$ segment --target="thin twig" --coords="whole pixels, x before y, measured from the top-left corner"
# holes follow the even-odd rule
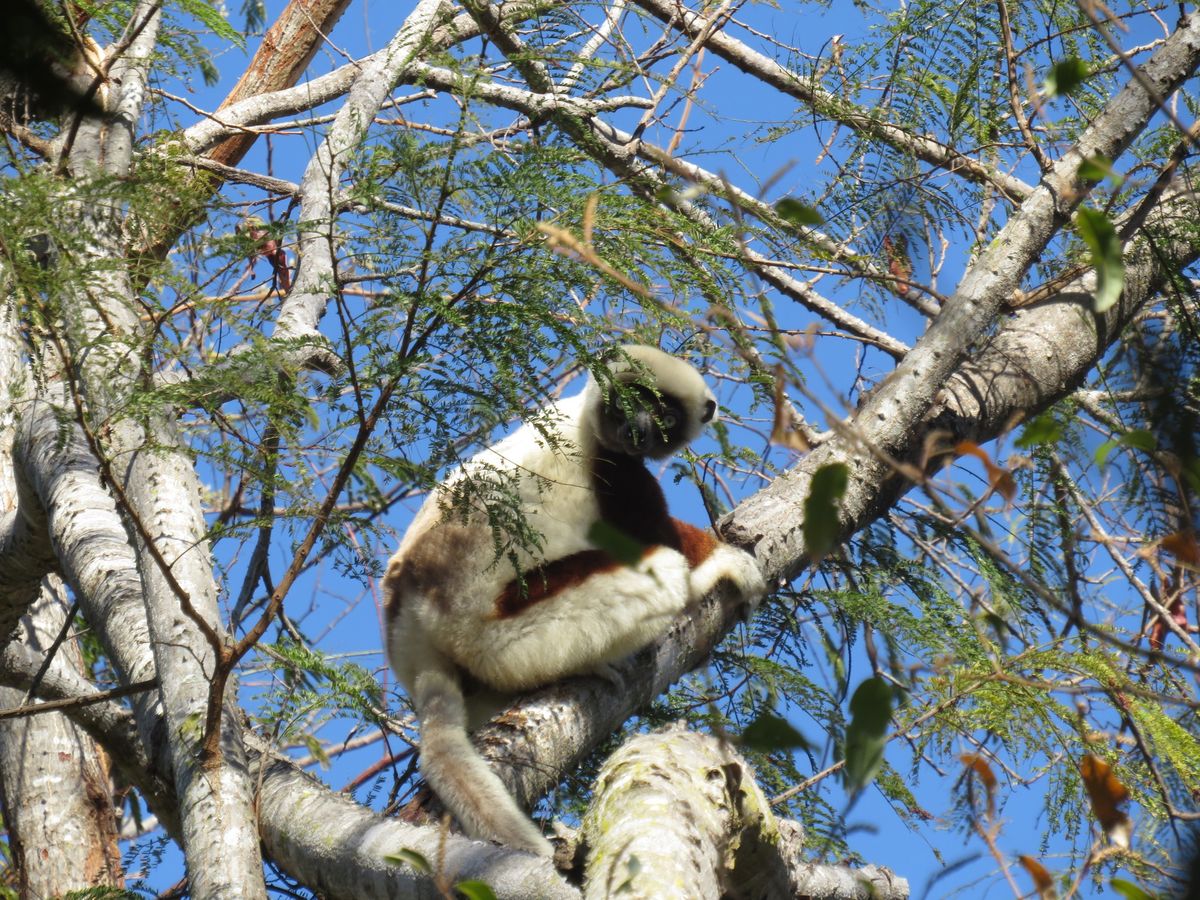
[[[15,707],[0,709],[0,720],[19,718],[44,713],[77,708],[152,690],[158,687],[158,679],[151,679],[120,687],[109,689],[84,696],[44,701],[39,703],[25,704]]]

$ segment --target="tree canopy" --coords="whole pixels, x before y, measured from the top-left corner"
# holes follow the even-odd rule
[[[175,897],[521,897],[692,896],[898,897],[1002,890],[1020,896],[1167,896],[1185,881],[1200,788],[1198,530],[1200,326],[1195,286],[1200,216],[1193,190],[1200,21],[1191,4],[1009,2],[795,3],[665,0],[418,0],[390,7],[312,0],[229,9],[203,0],[19,0],[0,48],[0,656],[0,778],[6,836],[3,895],[140,896],[187,871]],[[564,848],[554,864],[456,835],[416,776],[417,725],[380,652],[378,577],[422,498],[451,468],[561,395],[616,342],[655,344],[701,367],[723,406],[710,436],[656,470],[675,509],[753,554],[773,590],[750,618],[713,595],[609,680],[576,678],[535,693],[475,735],[491,765]],[[539,540],[502,496],[487,498],[498,552]],[[613,837],[650,836],[640,851]]]

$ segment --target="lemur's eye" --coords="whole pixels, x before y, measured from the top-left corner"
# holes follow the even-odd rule
[[[677,423],[677,419],[673,414],[667,413],[662,416],[662,424],[665,429],[672,429]]]

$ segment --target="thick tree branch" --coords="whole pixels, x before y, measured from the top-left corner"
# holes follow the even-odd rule
[[[294,877],[333,900],[404,900],[445,896],[428,876],[417,875],[408,867],[384,858],[409,848],[425,857],[449,884],[474,878],[486,882],[499,898],[567,900],[580,896],[555,870],[549,860],[452,835],[442,836],[438,829],[411,826],[394,819],[384,819],[346,797],[337,794],[283,760],[269,756],[264,746],[256,745],[255,767],[263,785],[259,798],[263,842],[271,858]]]
[[[318,323],[337,284],[335,201],[342,174],[351,153],[361,142],[374,117],[407,67],[413,63],[418,52],[426,49],[441,0],[421,0],[384,51],[365,65],[323,141],[307,167],[300,186],[301,206],[300,259],[294,288],[281,307],[274,330],[275,339],[292,339],[317,335]]]
[[[23,348],[12,304],[0,298],[0,644],[7,640],[21,617],[37,597],[43,575],[55,570],[56,562],[51,545],[45,513],[36,496],[12,464],[13,444],[17,433],[21,400],[33,389],[23,362]]]
[[[350,0],[291,0],[265,35],[249,65],[221,104],[218,112],[250,97],[294,86],[306,70],[320,47],[349,4]],[[257,139],[257,134],[243,133],[224,141],[209,152],[209,157],[222,165],[236,166]]]
[[[98,699],[94,686],[79,674],[52,667],[39,682],[37,696],[46,701],[63,701],[65,714],[106,750],[114,764],[128,782],[136,786],[170,835],[178,839],[180,834],[178,806],[172,773],[159,765],[169,759],[165,752],[152,757],[139,733],[143,730],[132,712],[114,699]],[[25,691],[29,689],[41,665],[42,658],[27,646],[10,644],[0,652],[0,683]],[[155,722],[161,727],[161,718]]]
[[[770,811],[751,768],[728,742],[675,727],[633,737],[607,760],[598,777],[594,797],[582,827],[588,855],[584,886],[584,898],[599,900],[613,896],[615,885],[637,897],[721,897],[737,900],[764,897],[854,898],[864,900],[903,900],[909,896],[907,881],[883,869],[804,864],[801,857],[802,835],[793,823],[779,822]]]
[[[119,885],[123,878],[107,760],[92,739],[61,713],[0,720],[0,783],[9,847],[18,874],[22,896],[50,897],[95,887]],[[57,647],[54,640],[66,617],[63,586],[57,578],[47,578],[41,596],[21,623],[21,644],[12,641],[0,654],[0,668],[6,656],[33,648],[53,655],[45,669],[50,674],[76,677],[83,662],[77,645]],[[22,702],[24,691],[0,686],[0,703]]]

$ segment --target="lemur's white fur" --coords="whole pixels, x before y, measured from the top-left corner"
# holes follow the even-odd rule
[[[547,408],[538,420],[475,456],[439,485],[418,513],[389,564],[384,584],[388,653],[395,672],[408,691],[421,723],[421,769],[426,780],[469,834],[548,856],[553,850],[470,743],[468,729],[480,723],[471,707],[490,701],[489,716],[503,699],[572,675],[601,669],[661,636],[674,618],[723,579],[731,580],[746,601],[757,602],[764,590],[761,574],[749,554],[720,542],[710,533],[669,519],[660,489],[638,455],[612,450],[613,400],[606,405],[605,388],[590,378],[582,393]],[[644,455],[665,456],[692,440],[715,415],[715,400],[698,372],[683,361],[650,347],[624,347],[609,366],[614,383],[646,386],[670,405],[655,421],[666,426],[681,412],[668,443]],[[542,539],[539,547],[507,546],[501,559],[481,500],[471,498],[467,514],[450,505],[456,495],[474,498],[467,481],[516,493],[525,524]],[[590,526],[602,517],[641,541],[645,549],[636,565],[621,565],[589,541]],[[619,496],[627,483],[638,496]],[[474,703],[464,697],[464,677]]]

